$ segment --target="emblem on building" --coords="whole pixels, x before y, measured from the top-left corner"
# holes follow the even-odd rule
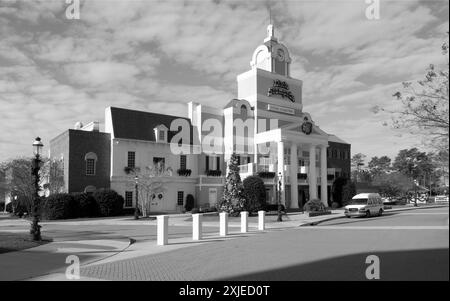
[[[312,123],[308,121],[306,121],[302,124],[301,128],[302,132],[306,134],[307,135],[311,134],[312,130]]]
[[[283,98],[288,98],[291,102],[295,102],[295,98],[291,91],[289,91],[289,87],[287,83],[284,81],[278,80],[274,80],[273,85],[268,91],[267,95],[270,96],[275,95],[279,95]]]

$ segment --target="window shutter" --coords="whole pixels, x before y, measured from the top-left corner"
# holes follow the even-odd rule
[[[220,170],[220,158],[218,155],[216,158],[217,165],[217,169],[215,170]]]
[[[209,170],[209,156],[205,156],[206,162],[205,167],[206,165],[205,169],[208,170]]]

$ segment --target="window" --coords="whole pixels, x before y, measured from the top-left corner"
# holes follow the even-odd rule
[[[167,136],[168,128],[164,125],[162,124],[154,128],[155,140],[155,141],[160,142],[167,142]]]
[[[128,152],[127,165],[130,168],[135,168],[135,156],[136,158],[135,152]]]
[[[180,169],[184,170],[185,168],[186,170],[186,155],[181,155],[180,158]]]
[[[154,157],[153,160],[154,167],[156,168],[158,173],[160,173],[164,172],[165,168],[165,158],[161,157]]]
[[[87,159],[86,162],[86,175],[95,175],[95,160],[93,159]]]
[[[244,105],[242,105],[241,108],[241,117],[246,118],[247,116],[247,107]]]
[[[86,169],[85,174],[88,176],[94,176],[96,173],[96,168],[97,156],[95,153],[91,152],[90,152],[85,155],[85,165]]]
[[[126,191],[125,194],[125,207],[132,207],[133,203],[133,192],[131,191]]]
[[[206,169],[209,170],[220,170],[220,157],[218,156],[206,156]]]
[[[183,201],[184,199],[184,192],[182,191],[178,191],[177,198],[177,205],[181,206],[185,203]]]

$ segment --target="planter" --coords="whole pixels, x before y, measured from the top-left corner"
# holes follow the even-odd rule
[[[297,173],[297,179],[304,180],[308,179],[307,178],[307,174],[301,173]]]
[[[261,178],[274,178],[275,176],[275,172],[271,172],[261,171],[262,172],[258,172],[258,176]]]
[[[308,215],[310,217],[325,215],[329,215],[333,212],[329,211],[324,211],[320,212],[321,211],[317,212],[309,212]]]
[[[221,175],[221,170],[206,170],[206,172],[205,172],[207,176],[220,177]]]
[[[178,169],[177,172],[179,176],[186,176],[186,177],[191,175],[191,169]]]

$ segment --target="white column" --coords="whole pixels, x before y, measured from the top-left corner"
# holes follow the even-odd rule
[[[294,142],[291,146],[290,153],[291,151],[290,160],[290,175],[291,193],[291,197],[290,208],[298,208],[298,181],[297,179],[298,167],[297,146]]]
[[[320,165],[321,177],[321,200],[323,204],[327,207],[328,207],[327,185],[327,146],[323,145],[322,144],[320,148],[321,154],[320,161],[321,161]]]
[[[308,176],[309,182],[309,190],[310,200],[317,198],[317,185],[316,164],[316,147],[315,145],[311,145],[309,151],[309,158],[310,162],[309,167],[309,172]]]
[[[157,216],[157,245],[167,245],[168,243],[168,218],[170,218],[166,215],[161,215]]]
[[[277,154],[278,155],[277,162],[277,176],[281,175],[282,179],[281,184],[281,204],[285,204],[285,186],[284,161],[284,142],[280,141],[279,143],[278,141]],[[276,184],[278,190],[279,186],[278,181]]]
[[[261,210],[262,211],[258,211],[258,230],[265,230],[265,211]]]
[[[226,236],[228,233],[228,213],[226,212],[221,212],[220,214],[219,212],[220,222],[220,236]]]
[[[193,222],[193,240],[201,240],[202,238],[202,214],[192,214]]]
[[[247,211],[243,211],[240,213],[241,217],[241,232],[244,233],[248,232],[248,213]]]

